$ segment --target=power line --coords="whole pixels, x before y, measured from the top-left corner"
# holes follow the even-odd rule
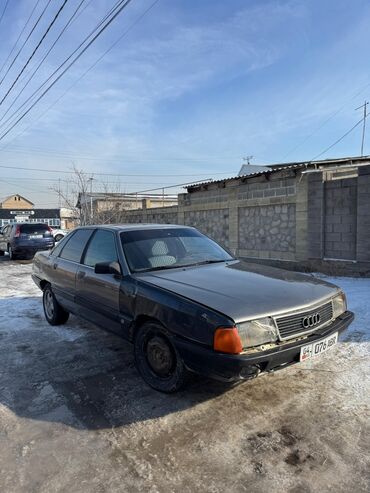
[[[20,90],[15,98],[1,117],[0,122],[2,121],[14,105],[33,78],[36,74],[43,63],[55,46],[64,33],[68,28],[73,21],[75,17],[81,6],[86,0],[81,0],[79,4],[70,18],[64,27],[50,47],[35,69],[21,90]]]
[[[31,11],[31,12],[27,20],[19,34],[17,39],[11,50],[8,55],[6,59],[3,63],[0,69],[0,74],[7,63],[12,54],[15,49],[29,22],[40,1],[41,0],[37,0],[36,3]]]
[[[357,110],[362,109],[363,109],[363,120],[362,118],[363,124],[362,138],[361,147],[361,156],[363,156],[364,143],[365,139],[366,122],[367,114],[367,105],[370,103],[365,100],[364,104],[355,109]]]
[[[300,147],[305,143],[322,128],[338,114],[353,100],[363,93],[369,86],[370,88],[370,83],[368,83],[350,97],[340,108],[336,110],[326,119],[320,125],[301,141],[287,152],[280,160],[280,162],[284,161],[288,155],[289,155]]]
[[[0,87],[3,82],[12,67],[20,54],[39,23],[44,14],[52,0],[48,0],[47,4],[46,5],[42,11],[36,22],[33,26],[31,30],[20,48],[7,69],[3,77],[0,82]]]
[[[9,169],[15,169],[29,171],[38,171],[43,173],[47,172],[47,173],[74,174],[76,173],[74,171],[47,169],[41,168],[25,167],[4,165],[0,165],[0,168]],[[206,176],[208,173],[213,174],[222,174],[224,175],[229,173],[229,170],[224,172],[220,172],[210,173],[211,172],[194,174],[195,173],[187,174],[149,174],[145,173],[145,177],[175,177],[198,176]],[[91,174],[99,176],[128,177],[126,176],[135,177],[142,177],[144,174],[132,174],[110,173],[104,173],[92,171],[82,171],[86,174]]]
[[[122,39],[133,29],[152,8],[159,2],[159,0],[155,0],[123,33],[90,67],[70,86],[61,94],[52,104],[48,106],[46,110],[39,115],[37,119],[18,134],[9,142],[11,142],[15,140],[30,128],[55,106],[64,96],[102,60]],[[20,109],[18,107],[17,111]]]
[[[362,123],[364,119],[363,118],[360,120],[348,131],[336,141],[328,147],[323,151],[311,159],[311,161],[315,161],[316,159],[324,154],[331,149],[341,141],[348,135],[357,127]]]
[[[142,157],[139,159],[134,157],[114,158],[100,158],[92,156],[81,156],[68,153],[64,153],[54,150],[46,150],[31,148],[24,148],[13,147],[10,149],[5,149],[8,145],[8,144],[1,148],[0,150],[10,153],[31,154],[38,154],[60,158],[69,160],[73,159],[78,160],[101,161],[106,163],[109,162],[121,163],[124,161],[137,164],[151,162],[157,163],[166,161],[172,163],[179,162],[200,163],[205,162],[205,163],[218,161],[223,162],[238,159],[237,157],[224,157],[222,158],[213,156],[205,157],[160,157],[156,158],[150,157]]]
[[[42,36],[31,54],[24,65],[11,85],[8,90],[3,97],[0,102],[0,107],[4,101],[12,90],[21,76],[28,65],[37,52],[39,48],[49,33],[55,23],[68,2],[70,0],[63,0],[62,4],[58,10]]]
[[[0,25],[2,21],[6,10],[9,2],[9,0],[6,0],[4,8],[0,16]]]
[[[38,88],[31,96],[26,99],[1,126],[6,125],[27,103],[31,101],[34,96],[43,88],[78,51],[81,47],[82,49],[71,62],[44,91],[31,105],[23,114],[19,119],[12,123],[1,137],[0,140],[12,130],[32,109],[46,94],[59,80],[93,43],[130,2],[132,0],[118,0],[116,3],[97,25],[85,38],[77,47]],[[87,43],[88,39],[97,31],[99,32]],[[85,43],[88,44],[83,48],[82,48]],[[97,30],[101,27],[100,31]]]

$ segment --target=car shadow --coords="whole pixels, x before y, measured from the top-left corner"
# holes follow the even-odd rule
[[[185,389],[175,394],[169,395],[157,392],[146,385],[136,370],[131,345],[120,337],[100,329],[92,324],[82,322],[73,315],[65,326],[50,327],[44,319],[40,296],[0,298],[0,357],[2,369],[0,384],[0,402],[20,417],[49,422],[58,422],[79,429],[105,429],[144,421],[160,417],[186,409],[215,398],[230,389],[231,385],[223,384],[193,375]]]
[[[56,422],[80,429],[103,429],[127,425],[169,415],[213,399],[230,390],[232,386],[193,375],[184,390],[172,395],[157,392],[146,385],[136,370],[131,345],[116,335],[102,330],[92,324],[84,322],[72,315],[66,325],[55,327],[48,325],[44,318],[40,296],[19,296],[0,297],[0,359],[1,363],[0,402],[20,417],[49,422]],[[360,320],[347,331],[343,338],[344,342],[364,342],[369,340],[369,333]]]

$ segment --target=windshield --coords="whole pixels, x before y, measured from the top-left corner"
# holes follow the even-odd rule
[[[226,251],[213,241],[194,229],[176,228],[144,230],[121,232],[121,239],[122,245],[127,261],[132,272],[140,272],[180,267],[217,262],[223,262],[233,259]]]

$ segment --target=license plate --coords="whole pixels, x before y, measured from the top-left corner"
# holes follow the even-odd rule
[[[30,235],[30,239],[38,239],[43,238],[43,235],[41,234],[39,235]]]
[[[300,354],[300,361],[306,361],[306,360],[317,356],[325,352],[333,347],[337,343],[338,339],[338,332],[331,335],[326,338],[311,344],[301,347]]]

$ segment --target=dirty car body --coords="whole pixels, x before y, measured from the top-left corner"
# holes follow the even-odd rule
[[[120,335],[135,344],[135,357],[140,373],[148,383],[159,390],[169,391],[178,390],[185,371],[191,371],[220,380],[229,382],[252,378],[262,373],[280,369],[314,355],[309,353],[321,345],[320,352],[336,342],[338,335],[353,321],[353,314],[347,310],[344,293],[337,287],[314,277],[241,261],[232,257],[229,253],[194,228],[174,225],[116,225],[79,227],[61,241],[51,252],[37,253],[33,266],[33,279],[44,292],[44,310],[49,323],[55,322],[55,312],[47,312],[49,303],[53,302],[54,311],[60,308],[64,314],[73,313]]]

